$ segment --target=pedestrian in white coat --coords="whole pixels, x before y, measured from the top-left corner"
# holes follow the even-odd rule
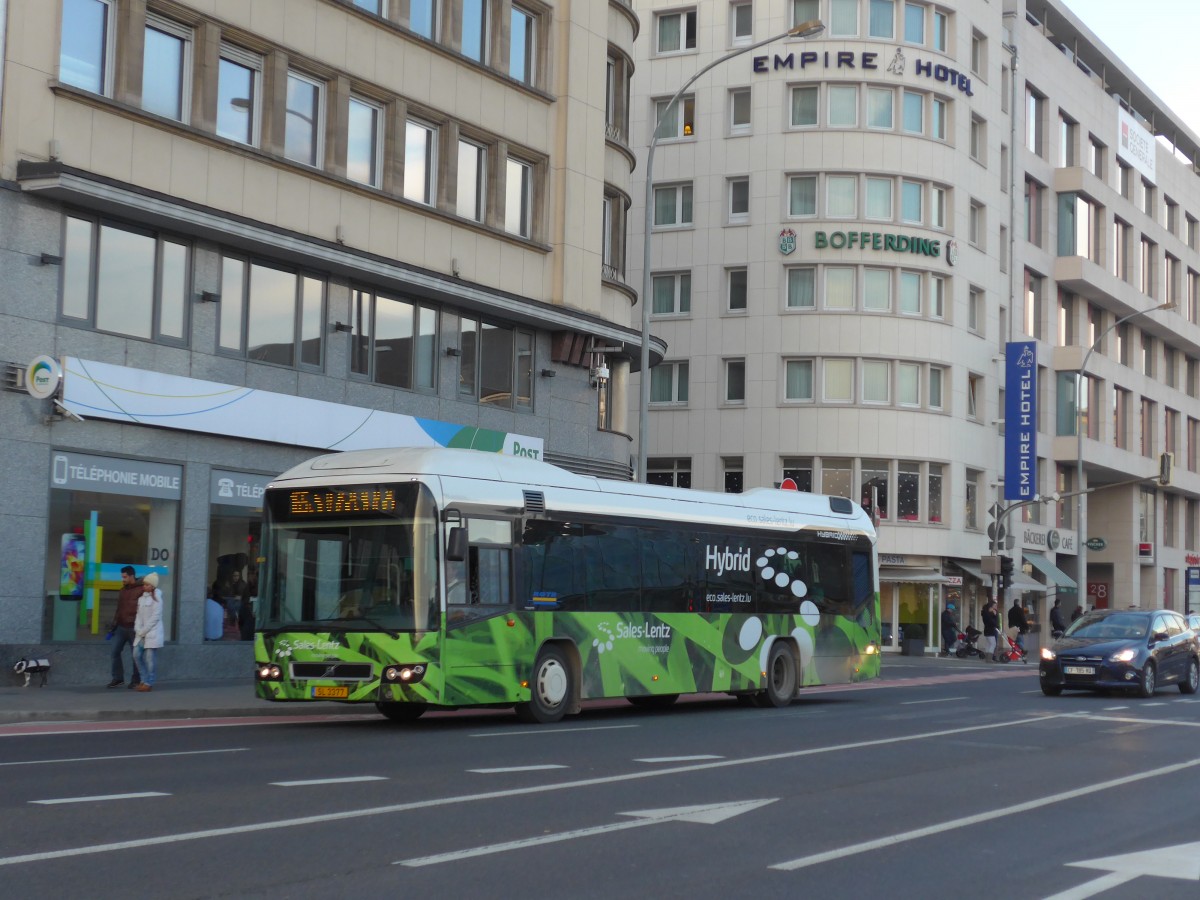
[[[152,690],[156,677],[156,652],[164,645],[164,632],[162,620],[163,597],[158,587],[158,575],[152,572],[143,577],[143,592],[139,600],[135,622],[133,647],[137,658],[137,665],[143,681],[135,690],[146,692]]]

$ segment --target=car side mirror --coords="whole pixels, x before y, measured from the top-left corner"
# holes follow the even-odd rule
[[[447,543],[446,554],[446,560],[457,562],[466,560],[468,551],[468,536],[466,527],[457,526],[450,529]]]
[[[1163,631],[1159,631],[1152,634],[1152,642],[1156,642],[1155,643],[1168,640],[1169,636],[1167,632]]]

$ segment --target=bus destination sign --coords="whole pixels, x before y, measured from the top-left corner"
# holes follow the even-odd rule
[[[397,508],[395,489],[381,486],[365,486],[352,489],[346,488],[311,490],[288,490],[287,511],[292,518],[303,518],[335,515],[374,514],[395,512]]]

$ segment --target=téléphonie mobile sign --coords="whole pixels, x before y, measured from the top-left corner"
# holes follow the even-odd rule
[[[1032,500],[1037,493],[1036,451],[1037,435],[1037,372],[1035,342],[1007,342],[1006,349],[1005,439],[1005,467],[1004,498],[1008,500]]]

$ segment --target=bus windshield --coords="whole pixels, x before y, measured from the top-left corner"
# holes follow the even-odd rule
[[[438,627],[438,551],[436,507],[426,486],[410,482],[405,484],[273,490],[266,494],[264,540],[266,561],[261,574],[257,627],[271,633],[295,628],[409,632],[430,630]]]

